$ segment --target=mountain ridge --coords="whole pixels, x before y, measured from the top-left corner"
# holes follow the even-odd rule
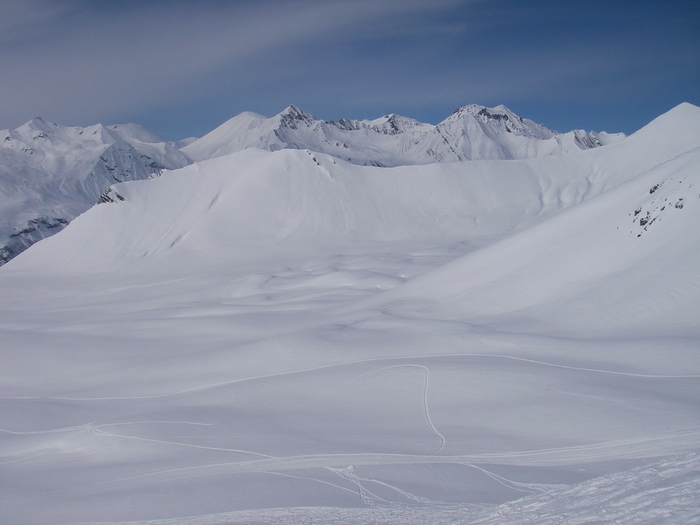
[[[137,124],[95,125],[84,127],[66,127],[35,118],[16,129],[0,131],[0,190],[5,197],[0,207],[0,266],[36,242],[60,230],[75,217],[96,203],[111,184],[131,180],[141,180],[167,169],[181,168],[195,161],[201,161],[249,148],[276,151],[280,149],[304,149],[327,154],[354,164],[384,167],[484,159],[517,159],[560,154],[588,149],[621,140],[625,135],[578,131],[561,134],[517,115],[503,105],[492,108],[473,104],[460,107],[438,125],[426,124],[394,113],[372,120],[341,119],[336,121],[319,120],[291,104],[272,118],[249,112],[239,114],[200,139],[191,138],[168,143]]]
[[[142,240],[124,252],[134,257],[197,245],[185,219],[193,221],[198,232],[211,220],[211,235],[227,239],[224,245],[255,239],[258,246],[262,243],[282,244],[292,238],[294,243],[330,235],[329,239],[370,238],[377,242],[389,242],[404,235],[425,240],[450,232],[452,243],[462,238],[475,240],[515,232],[614,188],[697,146],[697,137],[700,132],[700,107],[690,112],[681,108],[659,118],[626,139],[602,148],[583,150],[575,155],[564,155],[506,161],[489,159],[477,161],[396,167],[389,170],[343,162],[328,154],[290,148],[271,152],[261,148],[251,148],[201,161],[158,180],[115,185],[115,193],[106,196],[107,206],[99,213],[118,214],[116,208],[135,205],[134,213],[146,207],[146,200],[159,200],[163,216],[144,218],[153,230],[139,235],[129,234],[120,243],[121,249],[127,247],[133,238]],[[195,210],[177,210],[193,201],[195,194],[200,201]],[[161,188],[147,198],[138,195],[154,186]],[[674,136],[674,129],[684,129],[683,141]],[[105,219],[105,233],[115,219]],[[212,246],[205,252],[214,253],[219,249]],[[106,247],[104,253],[120,253]],[[237,187],[235,194],[224,188]],[[204,219],[221,213],[217,219]]]
[[[0,130],[0,194],[4,195],[0,209],[0,265],[6,262],[36,242],[59,231],[74,218],[88,209],[98,201],[101,194],[116,182],[144,179],[163,170],[183,167],[192,162],[172,144],[164,141],[135,123],[107,126],[100,124],[84,127],[68,127],[48,122],[38,116],[14,130]]]
[[[613,143],[624,138],[624,134],[612,134],[575,130],[562,134],[527,119],[522,119],[503,105],[493,108],[472,104],[462,106],[437,125],[426,124],[400,115],[390,114],[375,120],[341,119],[334,121],[316,119],[292,104],[271,118],[245,112],[230,119],[205,136],[184,147],[182,151],[196,161],[223,155],[251,147],[255,147],[274,151],[280,149],[307,149],[329,154],[355,164],[383,167],[441,162],[456,162],[466,160],[526,158],[566,153]]]

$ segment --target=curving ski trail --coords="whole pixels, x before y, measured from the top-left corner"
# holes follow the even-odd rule
[[[398,361],[429,360],[445,358],[476,358],[518,361],[537,365],[590,373],[594,373],[648,379],[700,379],[700,374],[648,374],[583,367],[562,364],[504,354],[470,353],[449,353],[445,354],[435,354],[371,358],[324,365],[302,369],[247,377],[207,384],[171,392],[136,396],[110,396],[88,397],[56,396],[2,396],[0,399],[13,400],[48,400],[71,401],[107,401],[155,399],[181,395],[252,381],[264,380],[331,369],[372,363]]]

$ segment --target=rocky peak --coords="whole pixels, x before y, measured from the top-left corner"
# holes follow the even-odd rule
[[[305,113],[294,105],[290,105],[278,115],[280,119],[280,126],[295,130],[302,126],[310,126],[317,122],[313,116],[305,114]]]
[[[542,125],[520,117],[502,104],[492,108],[474,104],[469,105],[462,106],[453,112],[444,123],[452,123],[462,121],[466,118],[470,118],[490,127],[503,130],[508,133],[521,136],[540,139],[549,139],[559,134]]]
[[[343,118],[336,121],[326,121],[326,124],[332,125],[342,130],[347,131],[353,131],[358,130],[363,128],[362,123],[358,120]]]
[[[377,126],[375,129],[380,132],[392,135],[403,133],[405,130],[404,122],[405,118],[395,114],[391,114],[384,117],[386,120],[385,124],[381,128]]]

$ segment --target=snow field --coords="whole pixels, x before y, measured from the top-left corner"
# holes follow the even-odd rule
[[[680,107],[622,142],[570,155],[518,161],[488,161],[385,169],[357,166],[310,151],[244,151],[196,164],[152,180],[115,185],[124,201],[100,204],[0,269],[0,341],[3,362],[0,368],[0,522],[7,523],[378,523],[670,523],[699,521],[700,390],[698,236],[700,196],[698,135],[675,137],[674,130],[693,131],[700,125],[697,107]],[[658,219],[641,225],[647,210]]]

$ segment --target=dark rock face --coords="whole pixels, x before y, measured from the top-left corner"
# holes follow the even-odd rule
[[[4,246],[0,247],[0,265],[4,264],[28,248],[33,244],[43,239],[60,231],[68,225],[69,219],[58,217],[38,217],[38,218],[28,221],[23,228],[10,235],[9,242]]]

